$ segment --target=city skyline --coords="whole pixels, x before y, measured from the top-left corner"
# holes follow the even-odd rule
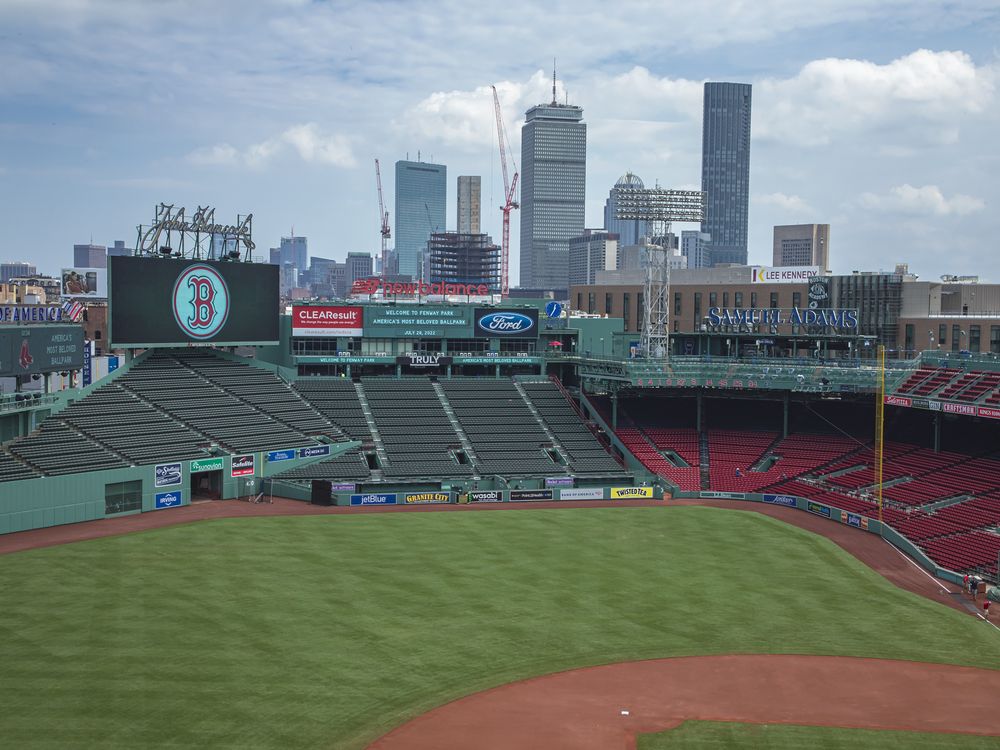
[[[608,12],[603,28],[581,22],[597,4],[550,10],[567,24],[566,42],[554,41],[532,25],[532,6],[513,4],[508,11],[512,31],[504,56],[482,53],[497,33],[491,14],[476,8],[456,15],[447,2],[419,10],[393,5],[393,13],[372,13],[369,5],[259,4],[241,14],[227,2],[197,12],[138,5],[121,14],[111,2],[64,4],[44,1],[0,7],[7,77],[0,87],[5,122],[0,130],[0,197],[7,209],[0,258],[33,262],[50,274],[68,263],[74,243],[134,244],[135,228],[160,201],[187,206],[214,204],[223,215],[252,212],[259,256],[294,224],[316,255],[344,259],[348,251],[377,252],[379,223],[372,157],[390,163],[418,150],[455,174],[482,174],[483,232],[499,238],[501,189],[489,83],[496,83],[515,155],[525,110],[551,98],[551,56],[559,57],[559,102],[582,106],[588,125],[586,227],[600,227],[607,189],[627,170],[641,175],[648,186],[700,187],[701,91],[705,81],[742,81],[754,85],[753,140],[748,263],[769,263],[773,225],[829,222],[838,239],[833,271],[889,269],[903,261],[925,279],[951,272],[1000,279],[997,161],[993,133],[1000,128],[1000,66],[993,45],[1000,23],[995,4],[974,1],[949,9],[890,2],[825,3],[819,9],[775,1],[766,14],[721,2],[697,9],[620,7]],[[460,21],[448,52],[436,48],[431,25],[421,18],[436,10]],[[511,278],[519,278],[519,211],[512,216]],[[245,44],[223,47],[208,42],[219,27],[241,37]],[[668,39],[652,30],[665,26],[674,30]]]

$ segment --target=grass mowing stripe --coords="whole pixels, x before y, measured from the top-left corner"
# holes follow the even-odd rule
[[[527,512],[396,514],[218,520],[0,557],[0,576],[5,582],[5,616],[0,621],[0,701],[0,734],[19,747],[56,748],[71,736],[77,746],[358,747],[408,717],[470,692],[517,679],[574,667],[640,658],[736,652],[843,654],[946,662],[1000,668],[990,629],[947,608],[895,588],[827,540],[756,514],[693,507],[532,510]]]
[[[968,735],[787,725],[689,721],[672,730],[639,736],[636,750],[763,750],[798,750],[802,748],[825,750],[994,750],[1000,743],[999,738]]]

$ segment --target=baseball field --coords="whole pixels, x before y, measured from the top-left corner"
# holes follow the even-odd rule
[[[794,654],[928,662],[1000,670],[997,632],[987,624],[898,588],[826,539],[761,515],[698,507],[509,510],[500,512],[391,513],[214,520],[0,556],[4,608],[0,623],[0,737],[13,748],[105,747],[362,748],[421,713],[479,691],[559,671],[620,662],[706,655]],[[760,727],[709,724],[641,738],[643,748],[740,746],[741,737],[758,746]],[[852,748],[887,746],[881,733],[844,730]],[[792,747],[797,741],[775,734],[772,747]]]

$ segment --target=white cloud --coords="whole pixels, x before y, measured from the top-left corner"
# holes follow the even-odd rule
[[[965,216],[982,210],[985,206],[985,201],[972,196],[958,193],[947,199],[937,185],[928,185],[917,187],[905,184],[890,189],[888,193],[879,195],[867,192],[860,195],[860,204],[865,208],[873,210],[923,216]]]
[[[757,204],[767,206],[772,206],[782,211],[798,214],[812,213],[815,210],[803,199],[797,195],[787,195],[784,193],[776,192],[774,193],[758,195],[753,196],[753,201]]]
[[[349,139],[342,135],[325,133],[313,122],[290,127],[278,135],[240,150],[228,143],[223,143],[197,149],[186,155],[189,162],[200,165],[213,165],[262,167],[272,159],[289,150],[294,151],[304,162],[344,167],[350,167],[356,165]]]

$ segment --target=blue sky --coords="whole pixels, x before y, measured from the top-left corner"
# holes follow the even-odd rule
[[[924,280],[946,273],[977,274],[1000,283],[1000,1],[839,0],[680,3],[671,1],[471,4],[467,2],[237,2],[101,2],[89,0],[0,0],[0,258],[32,260],[49,272],[69,263],[74,242],[135,242],[136,224],[148,222],[157,202],[215,206],[220,220],[252,211],[259,255],[292,230],[309,237],[310,254],[343,259],[348,251],[375,251],[380,242],[373,159],[379,157],[392,216],[392,162],[415,154],[449,166],[449,229],[455,224],[455,181],[459,174],[483,175],[484,230],[499,238],[501,185],[489,85],[497,84],[516,156],[524,110],[549,98],[551,59],[558,58],[560,95],[583,107],[588,129],[587,226],[600,227],[606,192],[626,169],[671,188],[700,186],[701,92],[705,79],[754,83],[751,167],[750,262],[770,263],[773,224],[830,222],[833,271],[888,268],[906,260]],[[517,279],[517,211],[512,226],[512,279]]]

